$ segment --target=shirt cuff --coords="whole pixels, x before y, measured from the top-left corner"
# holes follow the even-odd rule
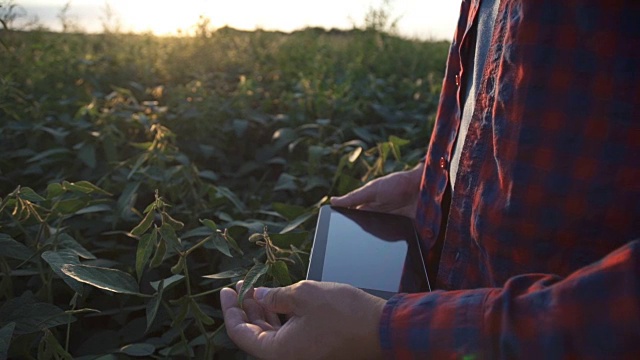
[[[388,301],[383,310],[380,325],[380,332],[381,348],[386,359],[443,358],[470,358],[479,359],[483,357],[480,353],[482,338],[482,308],[488,289],[479,289],[463,291],[436,291],[428,293],[412,294],[397,294]]]

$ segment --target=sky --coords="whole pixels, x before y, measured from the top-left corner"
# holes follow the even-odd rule
[[[365,14],[372,8],[377,9],[382,7],[383,0],[330,0],[316,1],[294,0],[185,0],[166,2],[153,0],[12,0],[24,9],[26,14],[20,21],[25,22],[36,18],[39,23],[53,30],[61,30],[62,26],[58,15],[65,4],[71,3],[66,17],[86,31],[102,31],[107,5],[113,11],[112,24],[118,22],[121,31],[152,32],[159,35],[176,34],[178,29],[188,33],[201,15],[207,16],[215,28],[226,26],[246,30],[278,30],[287,32],[310,26],[347,29],[364,24]],[[443,0],[389,0],[391,17],[398,20],[398,30],[401,35],[411,38],[448,40],[452,37],[459,9],[459,1]]]

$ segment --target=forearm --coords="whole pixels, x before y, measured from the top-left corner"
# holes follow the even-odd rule
[[[600,261],[578,271],[565,279],[556,276],[538,274],[517,276],[509,280],[503,288],[466,290],[446,292],[439,291],[427,294],[399,295],[391,299],[385,307],[381,323],[382,346],[387,358],[462,358],[466,356],[476,359],[515,358],[632,358],[640,352],[640,241],[636,240],[619,249]]]

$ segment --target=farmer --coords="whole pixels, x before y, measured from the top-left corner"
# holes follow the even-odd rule
[[[400,213],[414,216],[424,248],[429,249],[426,260],[437,290],[429,293],[396,295],[387,302],[350,286],[331,283],[304,282],[277,289],[258,288],[249,293],[243,311],[237,305],[237,294],[230,288],[220,293],[228,335],[239,347],[256,357],[274,359],[351,358],[465,358],[469,359],[524,358],[541,359],[580,358],[637,359],[640,355],[640,116],[640,4],[637,0],[549,1],[517,0],[465,0],[450,51],[436,122],[424,163],[412,170],[382,177],[343,197],[331,199],[334,205]],[[289,320],[283,325],[275,314],[288,314]]]

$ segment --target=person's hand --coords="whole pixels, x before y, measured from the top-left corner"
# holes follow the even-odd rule
[[[413,169],[408,171],[393,173],[371,181],[360,188],[340,197],[331,197],[331,204],[335,206],[352,208],[403,215],[414,219],[419,195],[419,188],[424,164],[420,164]]]
[[[271,289],[267,288],[257,288],[246,294],[242,310],[238,305],[238,295],[232,288],[223,288],[220,294],[221,302],[227,333],[237,346],[249,354],[262,359],[374,359],[382,357],[379,339],[379,323],[385,301],[349,285],[325,282],[302,281],[291,286]],[[277,314],[286,314],[289,320],[281,324]]]

